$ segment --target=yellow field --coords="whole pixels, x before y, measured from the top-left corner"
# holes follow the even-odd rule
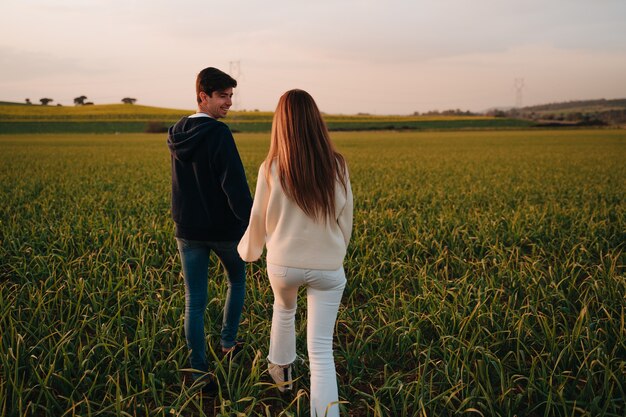
[[[100,120],[110,121],[115,120],[133,120],[176,119],[194,112],[194,109],[172,109],[138,105],[115,104],[80,106],[0,105],[0,121],[61,120],[65,121],[74,120],[78,121],[85,120],[95,121]],[[485,116],[388,116],[366,115],[336,115],[324,114],[325,119],[330,122],[396,122],[458,120],[489,120],[494,118]],[[273,112],[245,111],[231,111],[227,119],[233,119],[239,121],[264,121],[271,122]]]

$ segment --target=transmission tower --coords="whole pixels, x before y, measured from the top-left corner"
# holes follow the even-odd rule
[[[516,92],[515,107],[520,109],[523,105],[523,89],[525,84],[524,82],[524,78],[515,78],[514,83],[515,90]]]
[[[239,78],[241,77],[241,61],[230,61],[229,66],[229,75],[239,82]],[[234,92],[232,101],[234,106],[232,106],[234,110],[239,110],[240,100],[240,90],[238,87]]]

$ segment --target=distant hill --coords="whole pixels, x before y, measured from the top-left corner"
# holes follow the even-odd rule
[[[498,117],[516,118],[534,122],[537,127],[567,127],[622,126],[626,125],[626,99],[596,99],[592,100],[582,100],[563,102],[551,103],[520,108],[498,109],[489,110],[486,114]]]
[[[570,112],[574,111],[581,112],[590,112],[626,109],[626,99],[612,99],[608,100],[604,99],[598,99],[594,100],[583,100],[553,103],[524,107],[519,110],[526,112],[531,111],[538,112],[542,112],[546,111],[551,112]]]
[[[171,109],[139,105],[119,104],[85,105],[79,106],[31,105],[11,103],[6,105],[0,104],[0,121],[25,121],[29,120],[48,121],[129,121],[176,120],[186,114],[190,114],[192,110]]]
[[[12,102],[0,101],[0,106],[11,105],[24,106],[28,106],[29,104],[24,103]]]

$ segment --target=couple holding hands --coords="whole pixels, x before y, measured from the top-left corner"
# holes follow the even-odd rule
[[[298,288],[305,286],[307,293],[307,346],[310,370],[311,416],[339,416],[337,381],[332,346],[335,322],[346,281],[343,264],[352,229],[353,200],[346,161],[335,149],[316,103],[308,93],[298,89],[288,91],[280,98],[273,119],[269,152],[259,169],[254,201],[251,197],[243,166],[231,132],[219,119],[227,115],[237,82],[227,74],[210,66],[199,73],[196,81],[197,113],[183,118],[169,129],[168,141],[172,164],[172,214],[176,227],[176,237],[185,283],[185,307],[184,328],[194,380],[207,392],[215,391],[218,386],[208,373],[204,321],[207,299],[209,257],[212,251],[217,255],[227,272],[228,280],[221,335],[222,352],[226,354],[238,352],[243,346],[237,335],[245,294],[246,263],[258,260],[266,246],[267,273],[274,297],[268,359],[268,372],[281,391],[292,389],[292,365],[296,358],[295,321]]]

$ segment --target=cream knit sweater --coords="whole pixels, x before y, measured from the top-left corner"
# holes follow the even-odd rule
[[[249,225],[238,246],[238,251],[243,261],[250,262],[258,260],[263,252],[263,246],[267,245],[267,263],[305,269],[334,270],[341,267],[351,235],[353,218],[353,197],[348,177],[346,194],[340,182],[336,180],[335,199],[335,218],[327,222],[316,222],[304,213],[297,204],[287,197],[280,183],[277,172],[276,164],[272,164],[269,184],[265,179],[265,161],[259,169],[255,194]]]

